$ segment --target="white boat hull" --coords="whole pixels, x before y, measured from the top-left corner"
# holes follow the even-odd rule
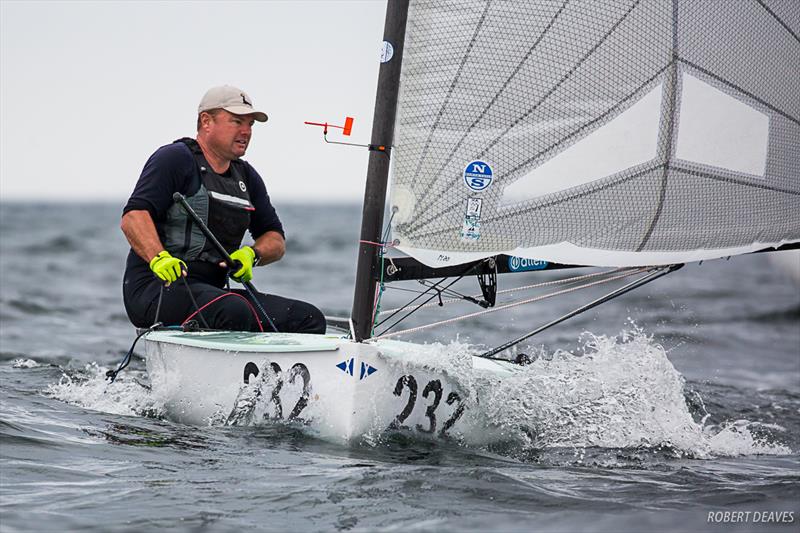
[[[156,331],[146,335],[147,366],[154,393],[162,400],[170,418],[188,424],[244,424],[262,421],[290,421],[302,424],[322,438],[343,442],[377,435],[390,428],[399,428],[439,438],[455,437],[480,444],[492,440],[479,416],[471,416],[470,409],[478,399],[430,361],[405,355],[414,352],[414,344],[394,342],[378,347],[333,336],[293,334],[222,332],[187,333],[176,331]],[[513,365],[472,357],[473,363],[485,380],[494,380],[514,372]]]

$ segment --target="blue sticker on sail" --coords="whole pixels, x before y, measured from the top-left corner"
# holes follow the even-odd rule
[[[463,174],[463,178],[466,185],[473,191],[481,191],[486,189],[491,185],[493,178],[493,171],[490,165],[483,161],[476,160],[469,163],[465,168]]]
[[[511,256],[508,260],[508,267],[511,272],[532,271],[545,269],[548,265],[547,261],[526,258],[515,256]]]

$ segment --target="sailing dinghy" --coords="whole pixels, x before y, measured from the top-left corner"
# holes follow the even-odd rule
[[[572,272],[569,267],[607,267],[538,284],[556,289],[525,301],[535,301],[603,283],[615,284],[612,291],[508,343],[467,359],[478,379],[497,387],[526,361],[503,359],[503,351],[538,332],[672,271],[685,263],[798,246],[800,233],[800,3],[789,0],[624,0],[503,2],[488,0],[389,0],[387,11],[365,195],[353,309],[344,331],[327,335],[158,330],[145,334],[147,366],[154,388],[173,418],[193,424],[219,423],[240,424],[259,419],[296,421],[329,439],[348,440],[388,429],[402,429],[442,437],[455,434],[469,441],[492,440],[491,423],[469,414],[479,400],[448,374],[424,346],[393,339],[414,330],[398,330],[399,317],[448,292],[446,279],[476,276],[481,290],[473,316],[518,304],[498,304],[497,274],[538,271]],[[389,284],[414,278],[427,284],[427,297],[388,313],[380,311],[380,295]],[[383,228],[390,163],[392,174],[389,220]],[[402,252],[406,257],[389,256],[388,248]]]

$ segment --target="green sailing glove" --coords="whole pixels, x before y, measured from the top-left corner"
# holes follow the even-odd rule
[[[187,270],[186,264],[181,260],[172,256],[165,249],[152,259],[149,264],[150,268],[157,277],[169,284],[175,281],[180,277],[184,275]]]
[[[245,246],[230,254],[231,259],[241,262],[242,267],[231,275],[237,281],[243,283],[251,281],[253,276],[252,271],[256,258],[256,252],[249,246]]]

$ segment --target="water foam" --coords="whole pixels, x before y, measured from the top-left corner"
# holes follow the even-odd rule
[[[25,369],[37,368],[43,365],[32,359],[26,359],[18,358],[13,361],[13,368],[18,369],[27,368]]]
[[[468,412],[481,420],[478,426],[502,435],[529,449],[574,448],[652,449],[666,451],[678,457],[703,458],[758,454],[788,454],[792,451],[782,444],[771,442],[758,423],[743,421],[730,422],[720,425],[705,425],[708,415],[695,420],[685,398],[685,380],[668,359],[665,349],[635,325],[615,337],[584,333],[575,351],[535,349],[531,353],[532,362],[501,379],[473,369],[470,355],[478,352],[477,348],[457,341],[449,344],[429,344],[414,350],[407,348],[403,356],[407,361],[447,373],[472,399]]]
[[[91,362],[79,371],[68,370],[63,373],[58,383],[49,385],[45,392],[52,397],[70,404],[94,410],[118,415],[160,417],[164,409],[154,394],[136,379],[136,372],[127,372],[125,376],[111,383],[105,378],[108,369]]]

